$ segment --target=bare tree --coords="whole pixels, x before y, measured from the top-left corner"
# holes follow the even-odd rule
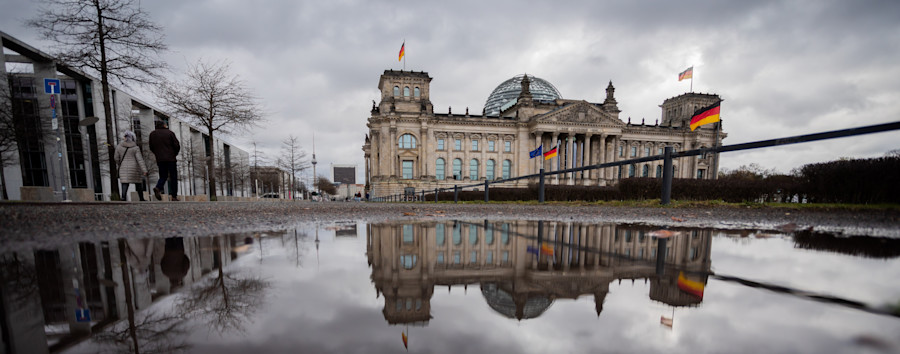
[[[318,190],[324,193],[331,195],[337,195],[337,188],[328,178],[323,176],[319,176],[316,182],[316,186]]]
[[[130,82],[149,83],[160,77],[159,73],[167,66],[158,56],[166,49],[160,27],[151,21],[138,2],[131,0],[42,0],[44,6],[36,17],[26,23],[31,27],[39,29],[44,37],[56,43],[53,50],[61,62],[98,74],[101,78],[102,100],[105,117],[109,157],[114,155],[116,133],[113,129],[109,81],[110,76],[125,86]],[[117,170],[114,160],[109,159],[111,197],[117,199],[119,195]]]
[[[262,152],[258,150],[257,142],[252,142],[253,148],[253,153],[252,157],[253,161],[253,165],[251,171],[250,182],[253,190],[258,197],[261,193],[257,189],[257,182],[261,179],[259,171],[259,167],[260,163],[265,164],[266,162],[266,158]]]
[[[213,143],[216,132],[227,134],[237,129],[243,130],[259,124],[263,119],[263,113],[258,100],[238,77],[230,73],[230,64],[226,62],[209,63],[202,60],[190,67],[185,80],[163,83],[159,89],[159,97],[176,114],[186,116],[188,120],[195,124],[206,128],[209,140]],[[215,168],[215,149],[210,149],[210,155],[207,162],[210,173],[209,192],[211,200],[215,200],[216,193]]]
[[[296,182],[297,176],[299,173],[310,166],[306,159],[306,153],[300,148],[299,139],[295,136],[291,135],[282,142],[282,155],[280,159],[280,167],[284,168],[289,171],[291,177],[289,180],[289,189],[291,192],[291,198],[293,199],[294,194],[298,190]]]

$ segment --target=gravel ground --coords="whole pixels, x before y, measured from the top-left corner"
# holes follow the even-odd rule
[[[406,220],[473,219],[508,220],[512,219],[646,224],[655,226],[736,229],[786,230],[812,228],[819,231],[849,235],[863,235],[900,238],[900,210],[865,211],[730,207],[700,208],[628,207],[597,206],[494,204],[411,203],[307,202],[264,202],[155,202],[137,203],[117,202],[95,203],[0,203],[0,236],[4,241],[2,251],[26,249],[48,243],[138,237],[201,236],[291,228],[303,223],[374,222]]]

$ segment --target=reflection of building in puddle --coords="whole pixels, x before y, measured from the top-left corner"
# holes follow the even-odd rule
[[[377,293],[384,295],[385,303],[383,313],[388,323],[426,323],[431,319],[430,302],[435,286],[445,286],[479,284],[486,302],[492,309],[509,318],[525,319],[540,316],[557,299],[575,299],[584,295],[592,295],[595,300],[595,310],[599,317],[611,281],[643,279],[650,282],[650,298],[674,306],[690,306],[698,304],[703,300],[678,289],[677,279],[680,271],[705,284],[710,267],[711,230],[675,232],[673,237],[663,240],[648,236],[653,229],[637,226],[556,222],[516,221],[475,223],[459,222],[432,222],[368,225],[367,255]],[[666,253],[658,253],[659,244],[665,245]],[[658,255],[664,257],[657,267]]]
[[[339,224],[335,226],[325,228],[328,229],[334,229],[336,237],[354,237],[352,238],[358,237],[357,228],[357,224]]]
[[[246,242],[241,235],[201,238],[137,239],[95,242],[85,242],[27,252],[8,253],[0,256],[0,267],[3,275],[0,291],[2,322],[10,336],[3,336],[1,346],[13,352],[39,353],[59,350],[119,320],[132,319],[130,315],[147,308],[158,298],[199,281],[203,275],[229,263],[239,255],[233,251]],[[152,344],[139,341],[143,345]]]

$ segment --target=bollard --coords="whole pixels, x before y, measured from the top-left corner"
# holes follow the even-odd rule
[[[458,196],[459,192],[458,185],[454,185],[454,203],[458,203]]]
[[[436,204],[438,201],[438,197],[439,189],[437,188],[435,188],[435,193],[434,200]]]
[[[671,200],[671,195],[673,175],[672,154],[672,146],[666,146],[664,152],[663,179],[662,183],[662,187],[661,204],[666,205],[670,204]]]
[[[666,255],[667,239],[663,238],[657,238],[657,252],[656,267],[656,271],[657,275],[663,275]]]
[[[484,202],[489,202],[489,181],[486,179],[484,183]]]
[[[421,201],[425,202],[423,201],[427,200],[425,198],[425,190],[423,189],[421,193]]]
[[[539,203],[544,203],[545,198],[544,195],[544,191],[545,179],[544,170],[545,169],[541,168],[539,174],[538,199]]]

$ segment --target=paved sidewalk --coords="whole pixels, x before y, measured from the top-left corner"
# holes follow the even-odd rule
[[[443,219],[542,220],[593,222],[637,223],[657,226],[776,230],[778,226],[788,224],[799,229],[813,226],[815,230],[855,235],[900,237],[900,211],[833,211],[767,208],[756,209],[735,207],[699,208],[654,208],[591,206],[499,204],[408,203],[312,202],[163,202],[140,203],[109,202],[105,203],[0,203],[0,236],[4,241],[1,250],[15,249],[26,245],[30,247],[44,242],[110,239],[121,237],[148,237],[199,236],[290,228],[301,223],[370,222]]]

